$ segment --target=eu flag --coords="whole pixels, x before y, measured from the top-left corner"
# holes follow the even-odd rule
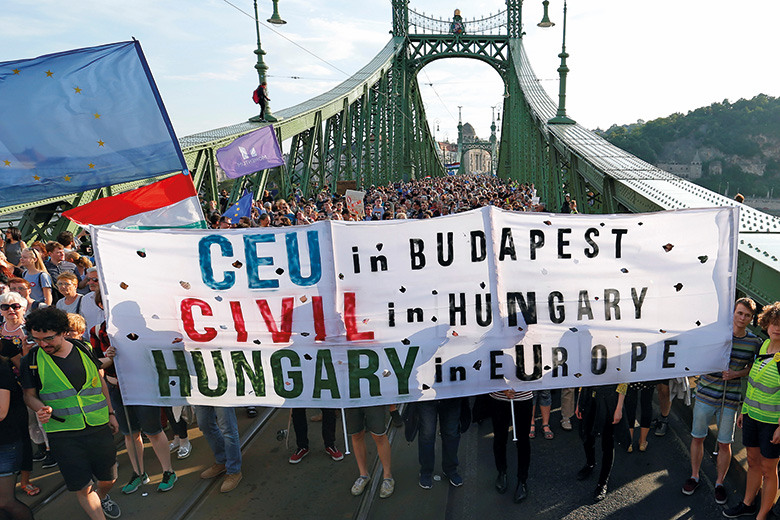
[[[34,58],[0,63],[0,207],[41,200],[187,169],[171,124],[138,41],[130,41],[57,53]]]
[[[248,193],[242,197],[234,204],[226,210],[223,216],[231,219],[231,223],[237,224],[241,217],[250,217],[253,200],[253,196],[252,193]]]

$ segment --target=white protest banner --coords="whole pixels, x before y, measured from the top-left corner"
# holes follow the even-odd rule
[[[362,218],[366,217],[365,216],[364,199],[366,192],[347,189],[345,193],[347,209],[351,212],[356,214]]]
[[[719,208],[630,215],[562,215],[508,212],[488,207],[461,214],[418,221],[338,222],[326,221],[303,227],[149,231],[92,229],[109,317],[108,330],[119,353],[115,361],[127,404],[174,405],[187,403],[224,406],[349,407],[471,395],[509,388],[518,390],[597,385],[672,378],[724,370],[730,353],[737,247],[737,208]]]

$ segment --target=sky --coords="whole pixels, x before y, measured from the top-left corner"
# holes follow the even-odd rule
[[[780,4],[777,0],[758,0],[748,3],[720,0],[569,0],[566,43],[568,53],[567,114],[590,129],[663,117],[729,99],[750,98],[760,93],[780,97],[780,67],[774,67]],[[257,83],[255,64],[256,35],[251,0],[132,0],[80,0],[74,3],[50,0],[4,0],[0,20],[0,62],[33,57],[54,52],[138,38],[141,44],[176,132],[180,137],[244,121],[258,112],[250,97]],[[388,42],[392,23],[391,0],[279,0],[280,16],[289,23],[278,27],[264,22],[272,13],[272,0],[258,0],[262,45],[267,54],[269,94],[273,111],[297,104],[334,87],[370,61]],[[498,75],[488,66],[470,59],[445,59],[426,66],[418,76],[428,117],[438,139],[457,140],[458,105],[462,107],[463,122],[471,122],[480,138],[489,137],[493,105],[500,112],[503,87]],[[548,30],[536,27],[542,16],[542,0],[525,0],[523,8],[524,43],[537,77],[553,99],[557,99],[563,12],[562,0],[550,0],[550,19],[557,24]],[[411,10],[448,19],[458,7],[466,20],[505,10],[505,0],[475,0],[452,2],[440,0],[410,0]]]

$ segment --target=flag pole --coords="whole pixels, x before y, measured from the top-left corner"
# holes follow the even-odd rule
[[[350,454],[349,447],[349,441],[347,431],[346,421],[345,410],[344,408],[341,408],[342,423],[345,442],[345,454],[348,455]]]

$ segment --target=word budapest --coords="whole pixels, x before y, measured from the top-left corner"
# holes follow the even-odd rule
[[[107,326],[117,348],[117,368],[129,404],[184,404],[346,407],[471,395],[508,388],[529,389],[583,386],[679,377],[724,369],[729,356],[736,261],[736,208],[686,210],[651,214],[598,216],[516,213],[486,208],[425,221],[319,222],[314,225],[271,229],[138,231],[94,228],[109,319]]]

